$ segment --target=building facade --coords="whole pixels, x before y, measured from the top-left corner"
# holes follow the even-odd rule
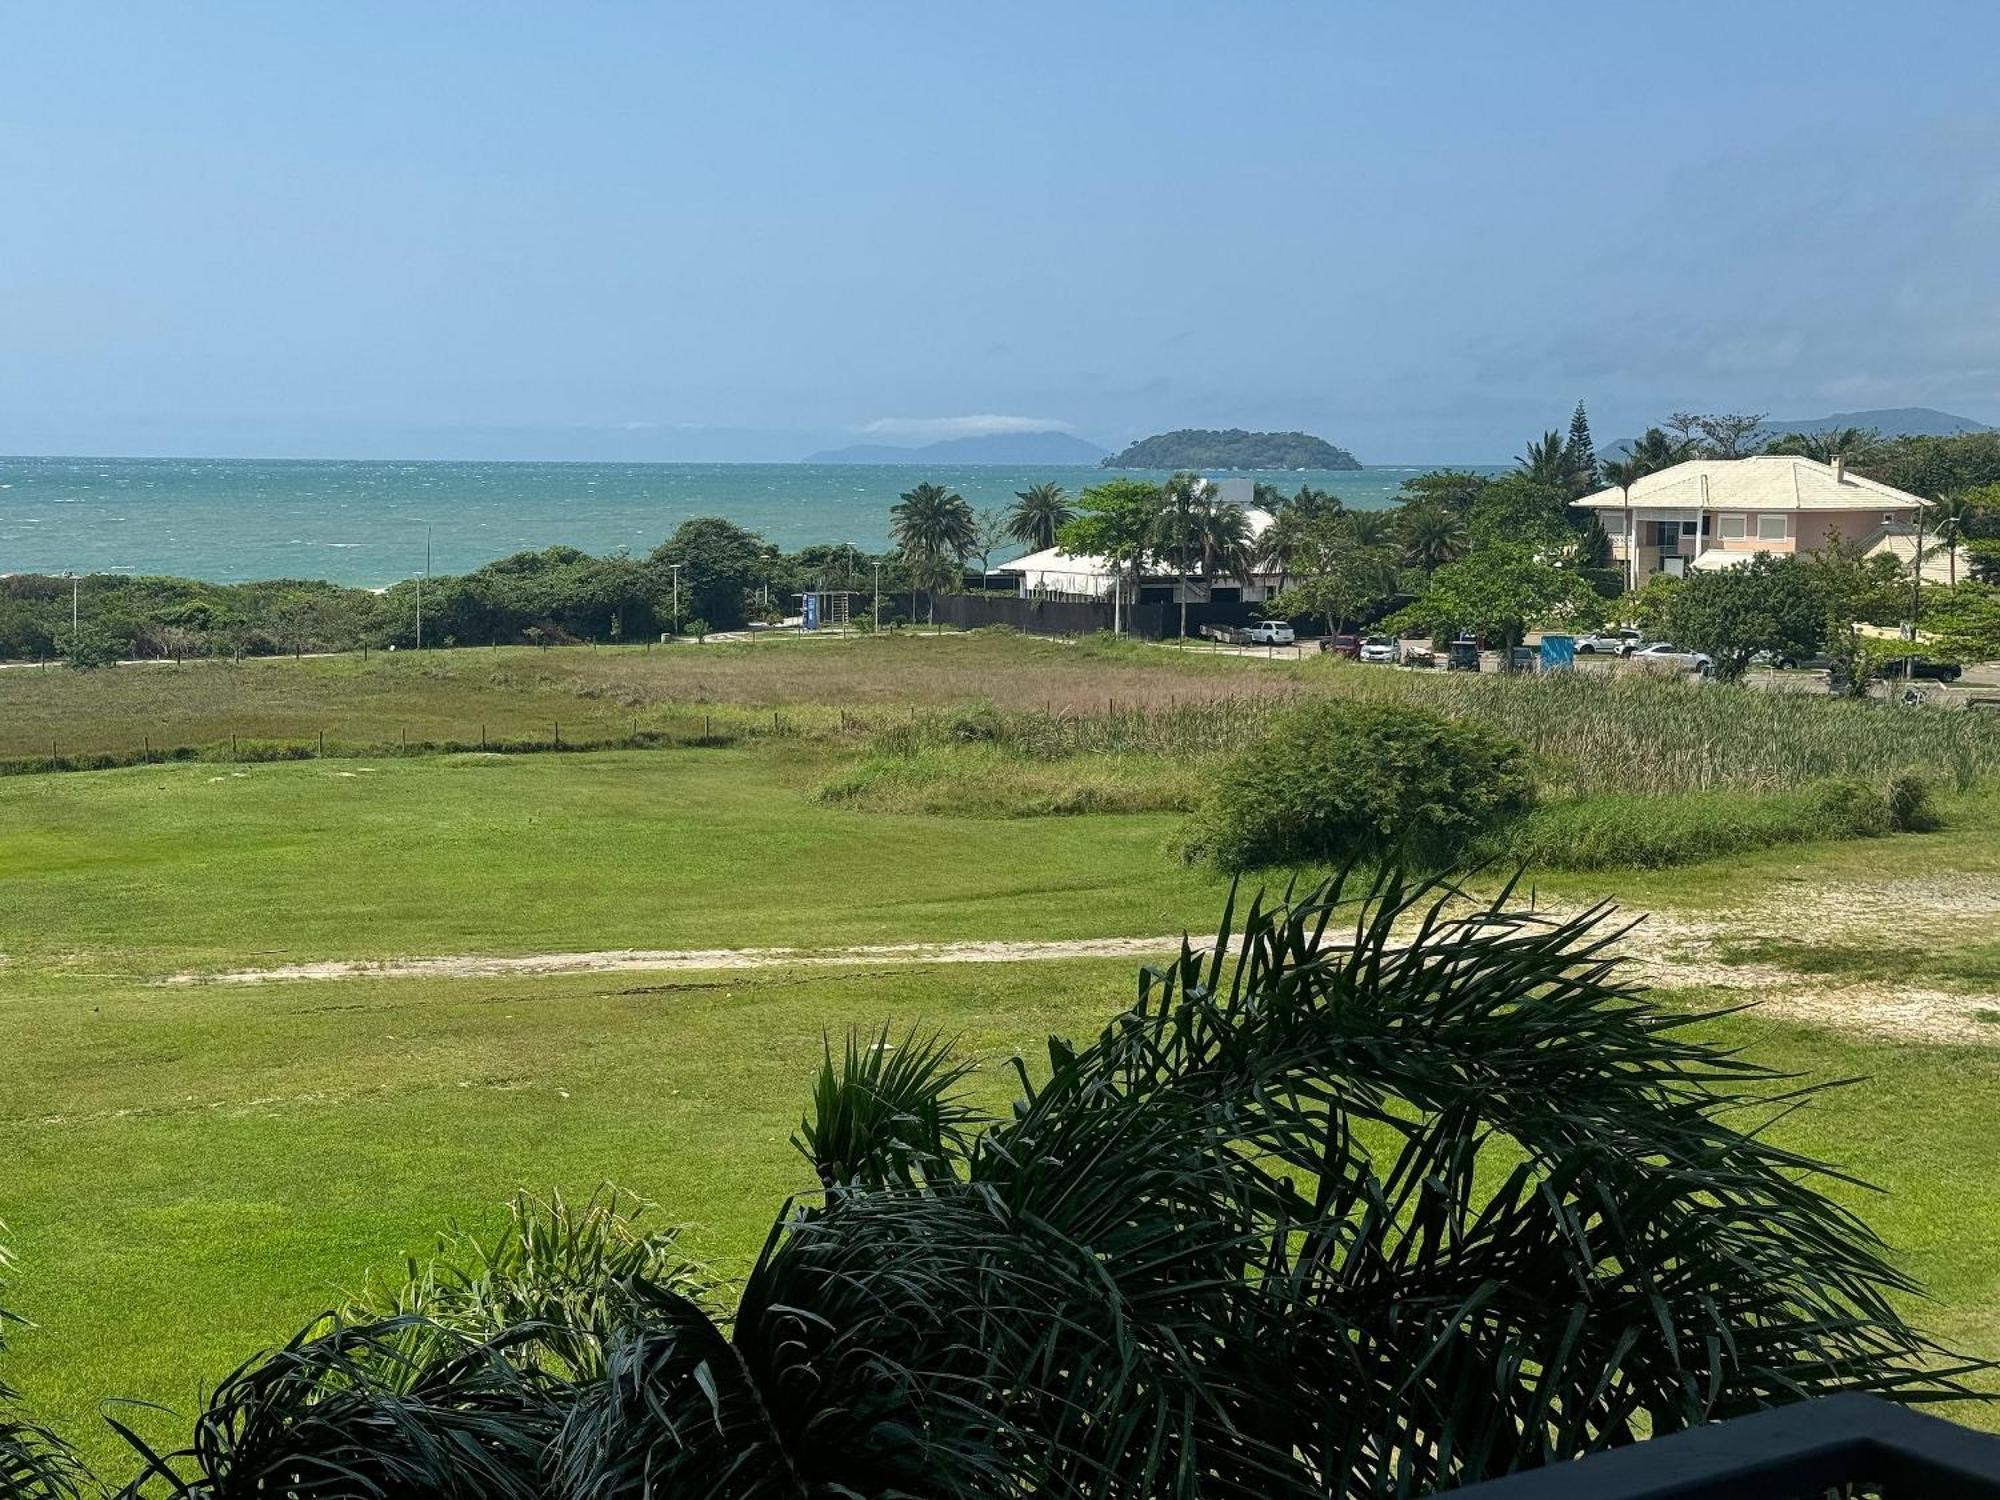
[[[1626,491],[1609,487],[1577,502],[1597,512],[1632,588],[1642,587],[1652,576],[1733,566],[1761,553],[1788,555],[1819,550],[1834,536],[1869,553],[1889,551],[1906,564],[1915,555],[1926,500],[1847,471],[1840,461],[1828,464],[1797,456],[1763,455],[1733,460],[1694,460],[1646,475]],[[1925,557],[1925,577],[1931,576],[1936,559]]]

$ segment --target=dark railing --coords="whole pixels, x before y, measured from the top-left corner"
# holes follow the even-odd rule
[[[1451,1491],[1451,1500],[1819,1500],[1830,1493],[1905,1500],[2000,1500],[2000,1439],[1871,1396],[1843,1395],[1769,1410],[1576,1460]]]

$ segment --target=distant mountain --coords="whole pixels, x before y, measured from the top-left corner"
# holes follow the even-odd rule
[[[1810,434],[1854,428],[1864,431],[1872,429],[1884,437],[1923,436],[1943,436],[1993,430],[1990,425],[1930,408],[1919,407],[1863,410],[1806,419],[1769,419],[1759,431],[1765,441],[1793,433]],[[1618,457],[1630,451],[1634,440],[1624,439],[1599,448],[1600,457]]]
[[[1167,470],[1353,470],[1363,467],[1352,454],[1320,438],[1301,432],[1265,433],[1237,429],[1221,430],[1184,429],[1143,439],[1101,462],[1103,467]]]
[[[810,454],[804,463],[924,466],[942,464],[1007,466],[1044,465],[1084,466],[1095,464],[1107,454],[1105,449],[1062,431],[1006,433],[946,439],[913,448],[882,444],[858,444]]]

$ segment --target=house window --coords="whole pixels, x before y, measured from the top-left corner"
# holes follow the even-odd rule
[[[1693,520],[1683,520],[1681,524],[1680,533],[1682,537],[1692,538],[1698,535],[1699,527],[1697,522]]]
[[[1882,516],[1882,522],[1885,526],[1890,525],[1895,523],[1897,518],[1895,513],[1891,512],[1884,512]]]
[[[1789,534],[1789,517],[1782,513],[1775,514],[1760,514],[1757,518],[1757,539],[1767,541],[1785,540]]]
[[[1719,518],[1719,536],[1724,540],[1741,540],[1746,538],[1747,532],[1746,516],[1740,514],[1721,514]]]

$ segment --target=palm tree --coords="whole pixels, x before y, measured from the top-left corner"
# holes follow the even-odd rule
[[[1620,490],[1623,507],[1622,545],[1626,554],[1626,588],[1636,589],[1636,547],[1634,543],[1630,493],[1632,486],[1649,472],[1648,458],[1636,447],[1626,458],[1603,461],[1599,467],[1606,482]],[[1648,435],[1665,437],[1655,427]]]
[[[1203,572],[1207,577],[1245,578],[1254,568],[1257,555],[1257,545],[1246,513],[1242,507],[1232,504],[1210,504],[1199,514],[1197,534]]]
[[[1428,576],[1438,568],[1464,557],[1469,547],[1467,525],[1463,516],[1431,503],[1404,506],[1397,514],[1396,529],[1408,563]]]
[[[1948,490],[1938,496],[1929,507],[1927,517],[1938,546],[1948,554],[1949,584],[1956,586],[1956,554],[1981,515],[1981,507],[1969,492],[1961,488]],[[1922,560],[1920,555],[1913,564],[1921,576]]]
[[[1316,534],[1324,523],[1310,508],[1295,501],[1278,512],[1256,540],[1255,560],[1257,565],[1278,575],[1277,591],[1282,592],[1290,572],[1317,543]]]
[[[1393,540],[1396,523],[1396,513],[1386,509],[1344,512],[1343,529],[1350,540],[1358,546],[1366,548],[1379,548],[1387,545]]]
[[[1572,461],[1567,437],[1555,431],[1548,431],[1540,441],[1530,440],[1525,454],[1516,459],[1517,466],[1528,479],[1561,491],[1566,497],[1571,489]]]
[[[1648,429],[1631,448],[1629,459],[1639,462],[1641,475],[1659,471],[1689,460],[1698,452],[1697,445],[1690,439],[1673,437],[1657,426]]]
[[[1830,465],[1838,459],[1853,463],[1863,460],[1880,442],[1879,433],[1851,426],[1808,434],[1792,434],[1790,441],[1795,442],[1800,453],[1804,456]]]
[[[934,590],[946,586],[977,547],[977,522],[970,505],[958,494],[926,480],[903,494],[891,512],[891,532],[911,572],[913,621],[919,586]],[[931,613],[935,622],[934,598]]]
[[[1567,917],[1389,872],[1357,893],[1343,877],[1221,930],[1216,944],[1142,976],[1136,1004],[1081,1046],[1056,1038],[1008,1112],[986,1117],[963,1094],[970,1067],[934,1038],[859,1037],[823,1060],[796,1141],[821,1190],[786,1206],[738,1293],[605,1230],[538,1234],[546,1253],[439,1275],[421,1266],[391,1315],[311,1330],[218,1386],[187,1450],[146,1460],[147,1475],[186,1500],[270,1490],[465,1497],[1028,1495],[1138,1500],[1424,1494],[1831,1391],[1875,1391],[1909,1403],[1965,1394],[1968,1366],[1910,1328],[1897,1309],[1914,1289],[1860,1219],[1815,1186],[1830,1170],[1766,1139],[1763,1119],[1802,1100],[1792,1079],[1700,1038],[1703,1017],[1654,1008],[1617,960],[1617,928],[1606,906]]]
[[[1035,552],[1054,547],[1057,532],[1074,518],[1075,513],[1062,486],[1044,481],[1016,494],[1016,503],[1008,514],[1007,534]]]
[[[1156,523],[1152,545],[1157,554],[1173,556],[1177,566],[1177,594],[1179,601],[1179,628],[1182,638],[1186,635],[1187,587],[1190,557],[1201,548],[1202,511],[1211,503],[1212,487],[1194,473],[1178,472],[1171,476],[1161,488],[1165,505]]]

